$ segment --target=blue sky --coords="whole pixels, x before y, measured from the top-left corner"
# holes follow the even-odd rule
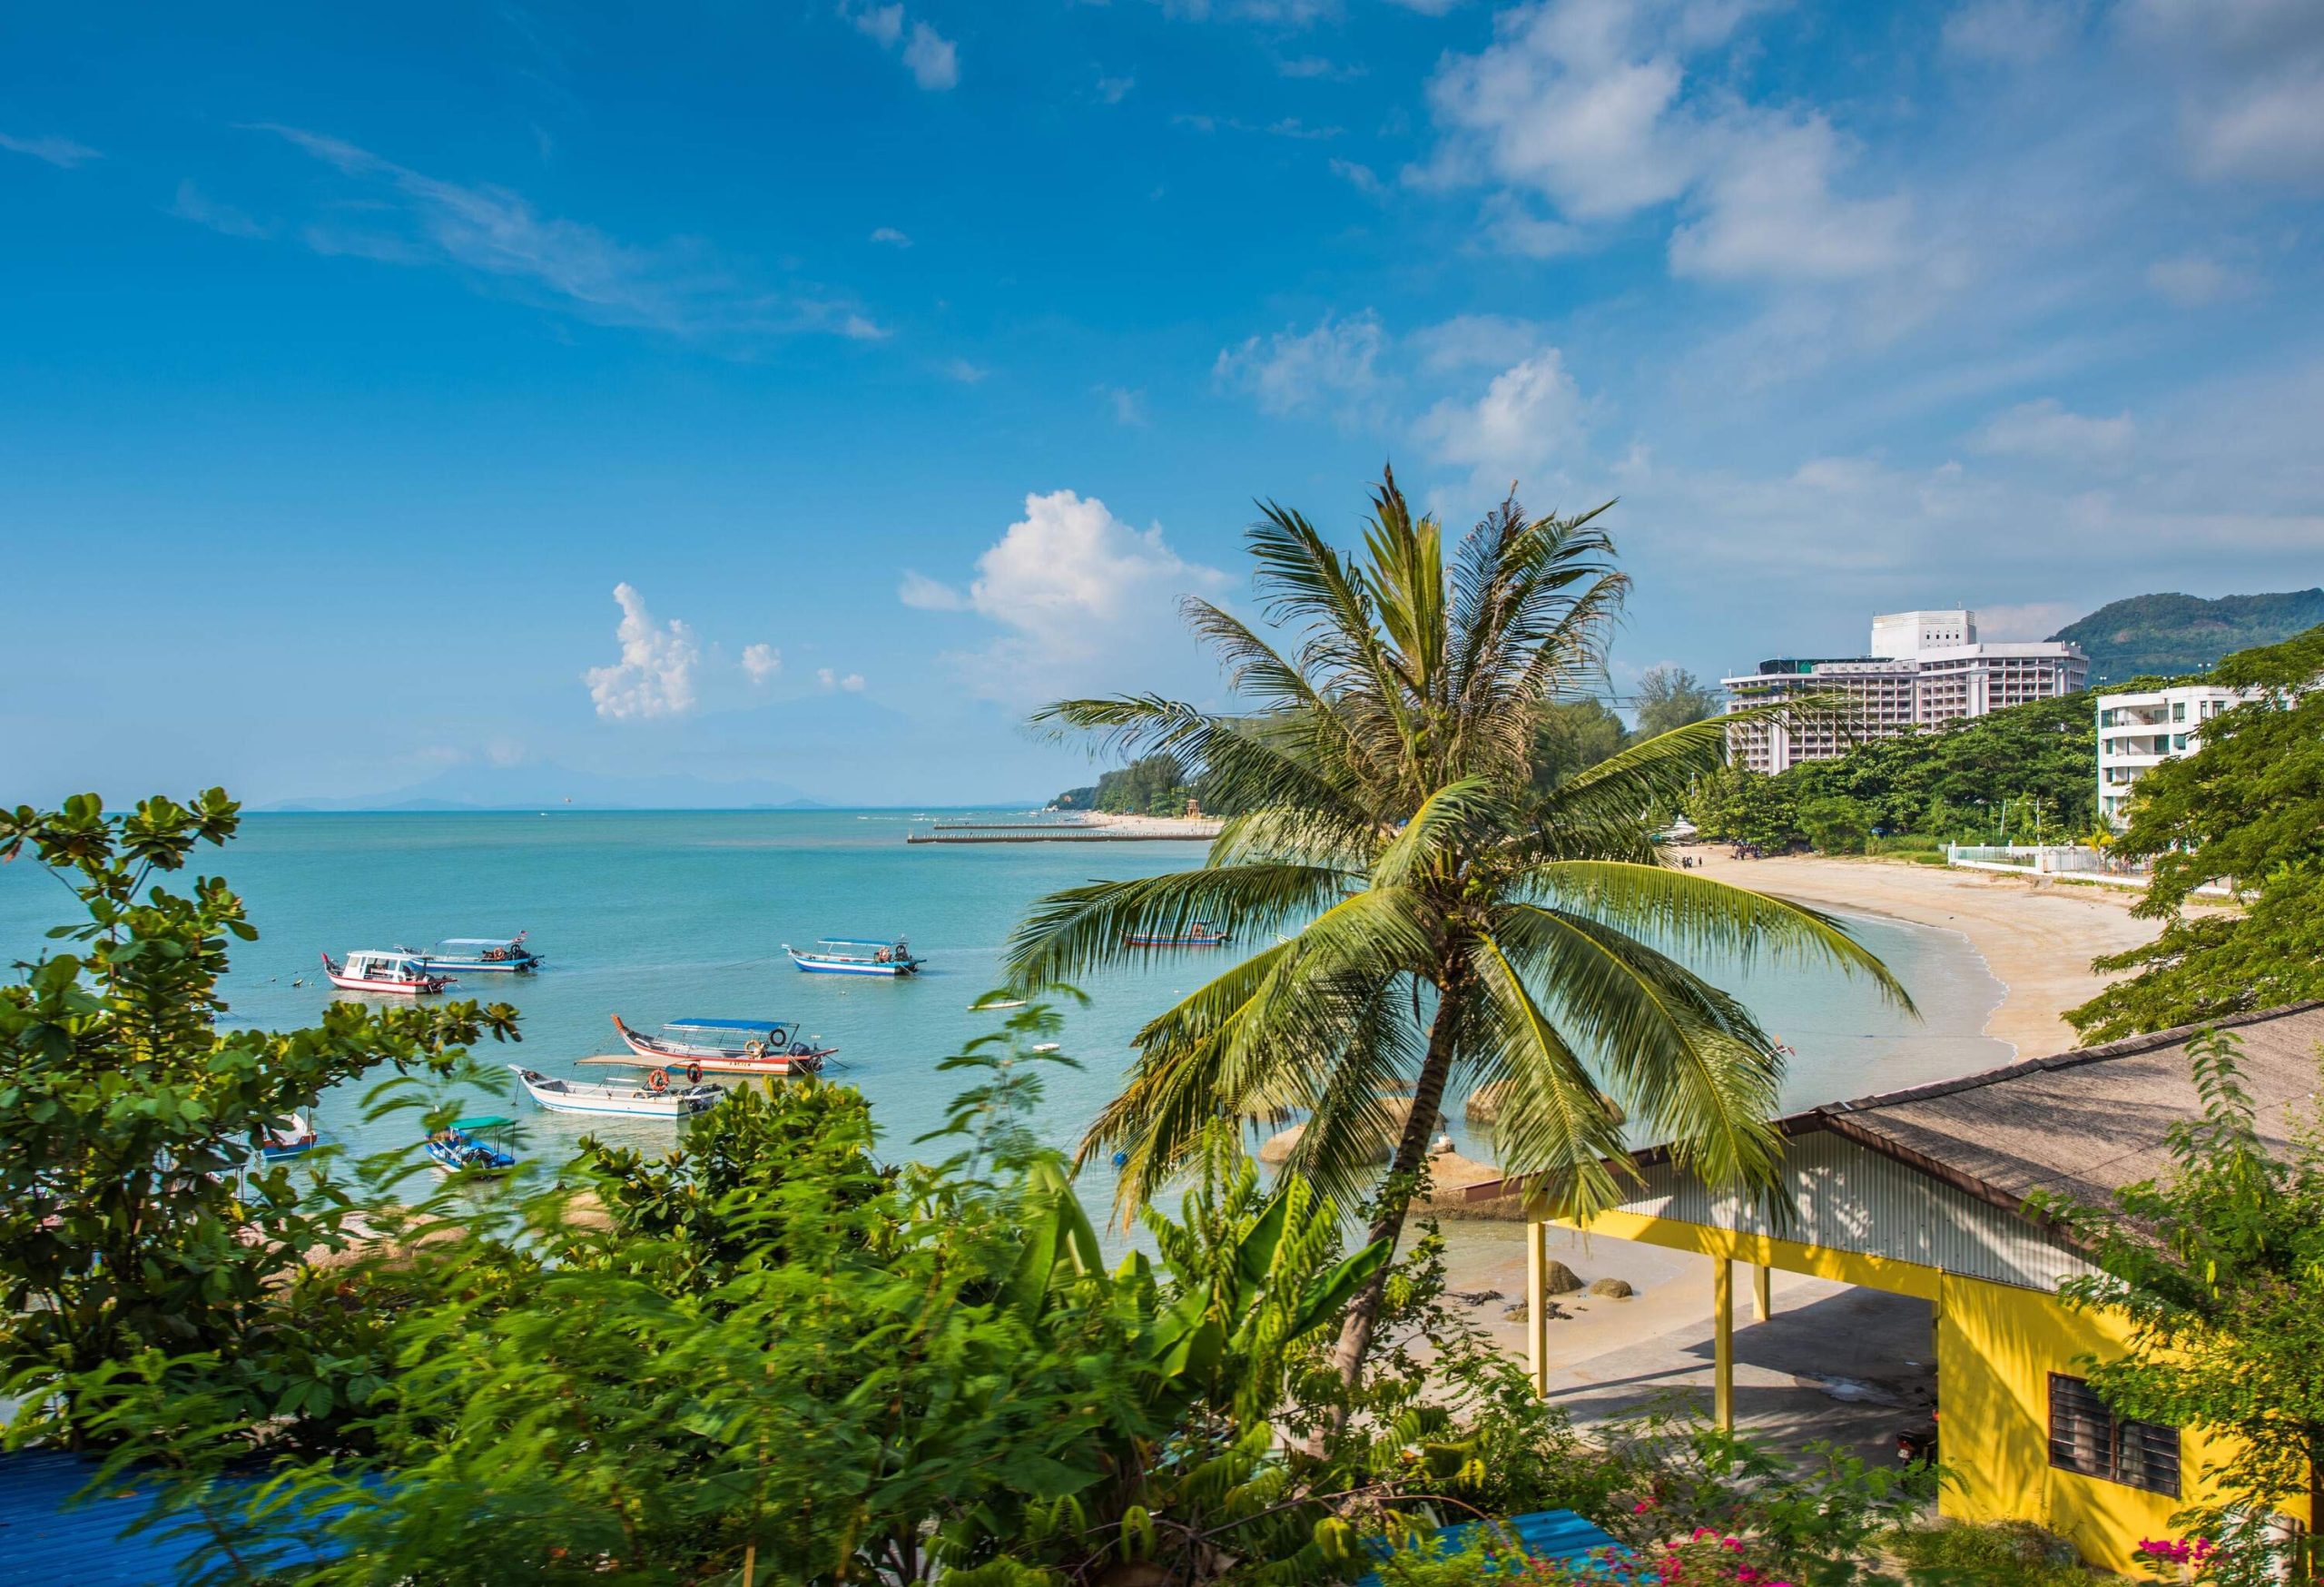
[[[668,774],[780,780],[829,801],[964,802],[1047,794],[1086,769],[1018,726],[1040,698],[1136,686],[1215,699],[1219,683],[1175,629],[1177,595],[1248,599],[1236,544],[1257,496],[1282,498],[1350,537],[1381,462],[1450,519],[1469,520],[1515,479],[1537,510],[1621,498],[1610,520],[1638,586],[1613,660],[1615,686],[1659,661],[1716,675],[1778,652],[1854,650],[1876,608],[1974,604],[1994,636],[2037,636],[2115,596],[2305,587],[2324,576],[2324,360],[2317,232],[2324,180],[2324,11],[2308,0],[1961,0],[1952,7],[1728,1],[1243,0],[869,5],[16,9],[0,23],[0,799],[226,784],[255,801],[360,795],[448,776]]]

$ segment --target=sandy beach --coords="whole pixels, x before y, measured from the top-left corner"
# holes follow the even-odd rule
[[[2126,891],[1871,859],[1791,856],[1758,861],[1734,861],[1722,846],[1694,845],[1683,850],[1713,877],[1826,910],[1879,915],[1963,934],[2008,992],[1986,1023],[1984,1034],[2012,1044],[2020,1057],[2047,1056],[2080,1045],[2063,1012],[2087,1000],[2106,982],[2090,969],[2093,959],[2151,941],[2161,927],[2129,913],[2139,894]]]

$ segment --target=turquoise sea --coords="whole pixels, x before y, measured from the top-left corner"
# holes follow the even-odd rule
[[[334,993],[319,977],[319,953],[527,931],[548,967],[537,975],[475,977],[456,994],[510,1000],[523,1011],[522,1047],[479,1052],[554,1073],[610,1078],[573,1060],[617,1049],[608,1016],[645,1028],[685,1016],[794,1019],[840,1049],[834,1076],[866,1091],[893,1157],[940,1120],[958,1078],[933,1072],[937,1061],[1000,1021],[966,1007],[998,981],[1005,942],[1028,905],[1047,891],[1088,880],[1157,873],[1198,861],[1200,843],[905,845],[906,832],[928,827],[930,812],[817,812],[288,814],[249,816],[237,841],[202,862],[241,891],[261,938],[237,947],[225,993],[231,1022],[276,1029],[311,1021]],[[2008,1047],[1977,1035],[2003,990],[1960,936],[1886,921],[1863,920],[1860,934],[1898,973],[1924,1011],[1918,1023],[1886,1009],[1866,987],[1833,973],[1699,966],[1748,1001],[1796,1052],[1783,1099],[1788,1109],[1950,1077],[2007,1060]],[[1086,1068],[1049,1072],[1043,1134],[1068,1149],[1119,1079],[1137,1026],[1222,960],[1200,950],[1163,964],[1089,981],[1090,1006],[1069,1012],[1063,1048]],[[826,935],[876,937],[901,932],[929,966],[918,979],[896,981],[797,973],[781,950]],[[38,956],[46,927],[70,919],[74,901],[27,861],[0,868],[0,965]],[[523,1117],[527,1157],[555,1158],[586,1132],[650,1147],[671,1139],[675,1125],[550,1116],[502,1094],[489,1100]],[[377,1150],[406,1126],[367,1125],[355,1096],[326,1097],[320,1122],[352,1147]],[[1110,1173],[1099,1169],[1083,1186],[1093,1213],[1111,1199]],[[1491,1144],[1464,1129],[1456,1110],[1451,1128],[1465,1154],[1489,1158]]]

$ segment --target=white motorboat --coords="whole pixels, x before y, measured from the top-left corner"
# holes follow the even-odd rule
[[[507,1065],[537,1104],[554,1111],[580,1114],[679,1119],[708,1109],[725,1095],[719,1088],[706,1084],[673,1084],[667,1071],[658,1068],[649,1071],[641,1082],[611,1084],[551,1078],[516,1063]]]

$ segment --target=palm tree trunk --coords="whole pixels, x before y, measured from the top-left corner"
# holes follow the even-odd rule
[[[1393,1258],[1439,1116],[1452,1059],[1466,970],[1465,957],[1456,957],[1447,968],[1411,1109],[1391,1163],[1386,1188],[1369,1233],[1372,1241],[1387,1240]],[[1389,1265],[1384,1265],[1351,1299],[1333,1360],[1344,1384],[1352,1389],[1357,1385],[1374,1334],[1389,1274]],[[1344,1423],[1344,1407],[1334,1413],[1334,1430]]]

